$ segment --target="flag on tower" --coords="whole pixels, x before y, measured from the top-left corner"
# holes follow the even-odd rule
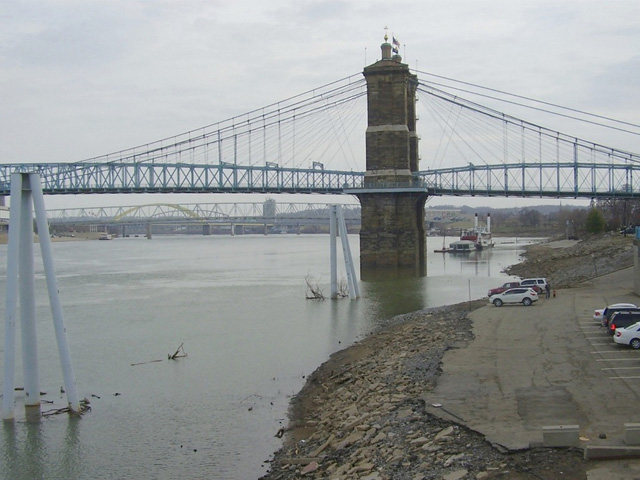
[[[393,53],[399,53],[400,42],[393,36],[392,39],[393,48],[392,49]]]

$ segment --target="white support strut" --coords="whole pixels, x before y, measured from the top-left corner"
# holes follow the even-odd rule
[[[338,298],[337,267],[337,258],[336,237],[340,235],[342,246],[349,291],[349,296],[351,300],[357,299],[360,295],[347,235],[346,223],[344,219],[344,214],[340,205],[330,205],[330,261],[331,269],[330,274],[331,296],[332,299]]]
[[[338,297],[337,279],[337,251],[336,247],[337,225],[336,205],[330,205],[330,222],[329,226],[330,234],[330,298],[335,299]]]
[[[38,368],[36,322],[35,277],[33,247],[33,221],[32,198],[28,176],[23,176],[20,200],[21,205],[20,228],[20,242],[18,259],[19,265],[19,287],[22,349],[25,403],[25,407],[40,407],[40,390]]]
[[[37,353],[35,292],[35,278],[33,248],[33,209],[38,230],[42,257],[60,358],[69,408],[73,412],[80,413],[81,409],[74,376],[55,276],[47,218],[39,175],[35,173],[14,173],[11,177],[11,194],[7,272],[5,331],[4,379],[2,408],[5,421],[13,419],[15,379],[16,333],[16,322],[18,299],[20,305],[21,331],[25,400],[25,407],[40,407],[40,398]]]
[[[349,295],[351,300],[357,299],[360,295],[358,284],[356,278],[355,270],[349,244],[346,225],[342,208],[339,204],[336,208],[337,212],[339,233],[342,245],[349,290]]]
[[[35,174],[29,174],[32,187],[32,193],[42,257],[53,319],[55,332],[67,398],[70,409],[77,413],[81,412],[75,377],[65,329],[62,309],[55,274],[50,237],[43,195],[39,175]]]
[[[16,325],[18,290],[18,260],[20,239],[19,234],[21,207],[22,175],[14,174],[11,179],[11,203],[11,212],[9,225],[6,293],[4,355],[3,402],[3,419],[8,420],[13,419],[15,373],[16,337]]]

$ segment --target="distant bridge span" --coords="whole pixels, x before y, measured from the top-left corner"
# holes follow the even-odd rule
[[[205,224],[245,222],[251,224],[268,222],[282,224],[310,224],[327,223],[329,218],[329,205],[325,203],[277,202],[273,199],[260,202],[226,202],[185,204],[157,203],[144,205],[55,209],[46,211],[50,224],[126,224],[155,223],[201,223]],[[345,219],[349,224],[360,223],[360,206],[353,204],[342,205]]]
[[[231,164],[208,165],[141,163],[112,163],[0,164],[0,195],[9,195],[11,172],[36,172],[41,175],[44,193],[52,195],[77,194],[172,193],[354,194],[370,191],[388,192],[414,190],[432,196],[450,195],[455,196],[498,196],[556,198],[635,198],[640,196],[640,164],[633,161],[622,163],[575,162],[527,162],[489,165],[489,164],[426,170],[415,173],[409,181],[402,184],[376,184],[374,188],[367,184],[364,172],[279,167],[275,166],[246,166]]]

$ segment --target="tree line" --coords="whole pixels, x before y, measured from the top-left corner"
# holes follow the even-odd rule
[[[587,234],[594,234],[609,231],[632,232],[634,226],[640,226],[640,200],[628,199],[608,198],[593,200],[589,207],[564,207],[551,211],[547,207],[543,210],[535,207],[516,209],[498,209],[491,211],[491,217],[495,220],[495,224],[513,228],[518,227],[560,232],[573,230],[575,236]]]

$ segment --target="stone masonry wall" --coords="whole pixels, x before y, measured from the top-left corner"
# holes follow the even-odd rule
[[[384,59],[384,47],[382,60],[365,68],[364,75],[367,81],[368,101],[368,127],[366,133],[366,162],[365,187],[368,191],[359,195],[362,215],[362,228],[360,234],[360,248],[361,270],[372,268],[394,268],[414,267],[420,274],[426,265],[426,249],[423,214],[426,194],[412,191],[412,172],[418,171],[418,141],[416,133],[415,104],[416,82],[407,65],[390,58]]]
[[[362,223],[363,227],[360,233],[361,257],[361,263],[373,267],[409,267],[420,266],[424,261],[425,250],[424,239],[424,233],[421,220],[424,207],[424,199],[408,193],[406,194],[380,194],[361,196],[362,213]]]

